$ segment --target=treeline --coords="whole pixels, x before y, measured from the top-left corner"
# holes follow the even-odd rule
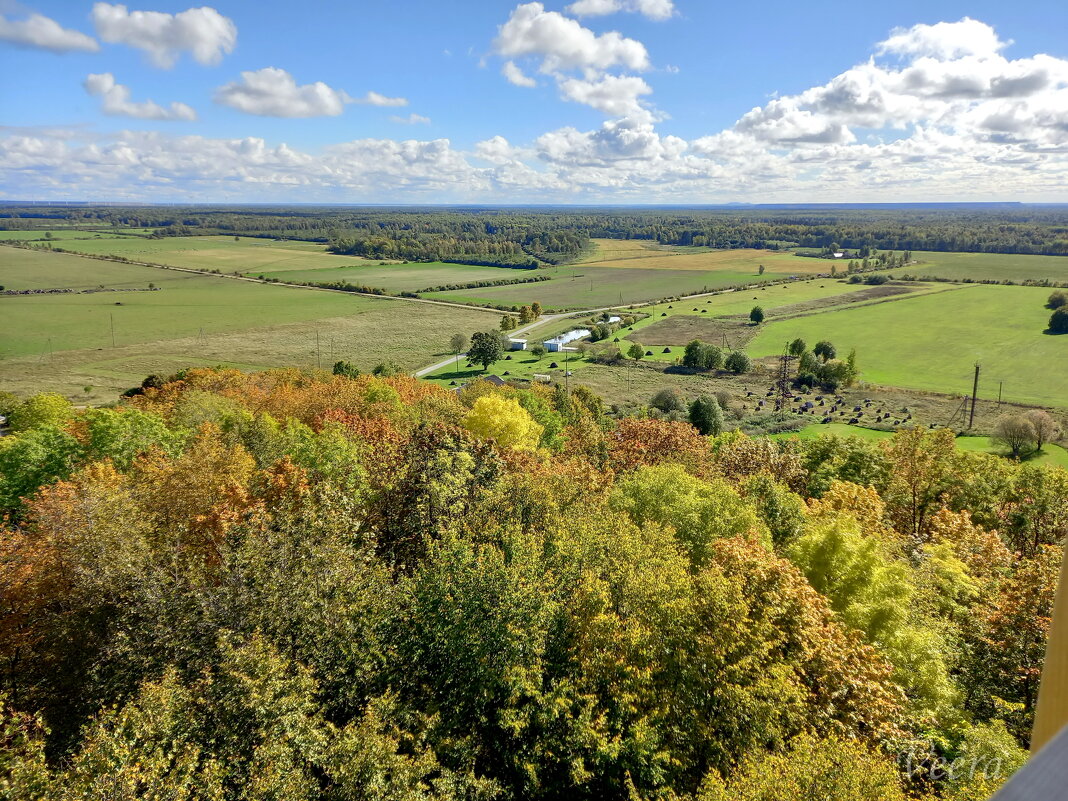
[[[679,801],[986,799],[1026,755],[1068,516],[1068,473],[958,450],[949,430],[907,429],[880,443],[832,437],[782,443],[715,431],[714,415],[692,415],[700,425],[649,418],[610,419],[600,399],[585,388],[469,386],[455,392],[410,378],[196,369],[149,380],[117,408],[77,409],[60,396],[0,397],[13,431],[0,442],[0,622],[0,785],[7,799],[141,798],[306,801],[353,799],[675,799]]]
[[[934,207],[836,206],[693,209],[598,209],[266,207],[76,207],[62,206],[0,207],[0,220],[6,228],[29,230],[46,227],[49,221],[88,226],[153,227],[159,236],[226,234],[297,239],[328,244],[336,252],[373,258],[458,261],[507,266],[559,263],[574,258],[588,248],[590,238],[644,239],[668,245],[725,248],[813,248],[823,251],[835,246],[860,252],[921,250],[1068,255],[1068,209],[1052,206],[946,206]]]

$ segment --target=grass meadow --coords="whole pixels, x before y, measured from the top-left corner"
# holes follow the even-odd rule
[[[46,274],[49,286],[78,286],[92,273],[91,287],[103,283],[117,287],[154,283],[162,289],[154,292],[110,292],[0,297],[0,312],[6,322],[0,344],[0,386],[24,394],[47,389],[97,402],[113,398],[116,392],[139,382],[147,373],[172,371],[184,366],[224,364],[250,369],[283,366],[312,367],[344,358],[366,369],[390,358],[406,369],[421,367],[446,350],[449,334],[495,327],[497,314],[409,301],[274,286],[228,278],[207,276],[81,258],[76,256],[4,248],[0,250],[0,284],[14,285],[13,277],[24,282],[34,268]],[[83,386],[93,386],[92,394],[83,393]]]
[[[1018,283],[1029,280],[1035,281],[1068,282],[1068,256],[1050,256],[1034,255],[916,251],[913,256],[919,263],[895,272],[905,272],[918,276],[954,280],[993,281],[1010,280]]]
[[[887,303],[831,309],[827,312],[766,323],[750,345],[750,353],[756,357],[778,354],[786,343],[799,336],[810,343],[823,339],[832,340],[841,355],[856,347],[864,381],[914,389],[963,394],[971,392],[974,362],[982,363],[979,396],[989,399],[998,397],[999,382],[1003,382],[1003,398],[1014,402],[1063,405],[1068,397],[1068,371],[1059,368],[1068,362],[1068,337],[1043,334],[1050,314],[1044,305],[1049,289],[1012,286],[967,285],[936,293],[905,297]]]
[[[262,276],[285,282],[328,283],[347,281],[353,284],[386,289],[391,292],[416,291],[445,284],[530,278],[539,275],[539,271],[474,265],[465,265],[437,262],[380,265],[376,263],[367,263],[356,265],[347,264],[326,268],[310,268],[276,271],[251,271],[246,274],[253,276]],[[334,260],[343,257],[331,256]]]
[[[814,439],[822,435],[854,436],[862,439],[876,441],[886,439],[892,436],[891,432],[837,423],[811,425],[796,432],[787,432],[771,435],[771,439],[786,440],[794,438],[805,440]],[[1025,462],[1032,464],[1068,468],[1068,450],[1056,444],[1045,444],[1042,452],[1030,456]],[[959,450],[1005,455],[1004,449],[998,446],[985,436],[958,436],[954,442]]]
[[[224,236],[198,236],[194,237],[167,237],[159,239],[120,237],[81,239],[62,242],[60,246],[71,251],[92,255],[114,255],[133,260],[193,269],[243,273],[326,268],[359,264],[378,264],[353,256],[341,256],[327,253],[321,244],[297,241],[279,241],[261,238]]]

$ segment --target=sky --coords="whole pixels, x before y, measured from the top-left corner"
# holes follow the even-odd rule
[[[150,0],[128,4],[74,0],[0,0],[0,199],[148,202],[627,204],[1012,201],[1068,203],[1068,4],[1062,0],[845,2],[720,3],[709,0],[566,0],[559,2],[305,0],[217,0],[206,6]]]

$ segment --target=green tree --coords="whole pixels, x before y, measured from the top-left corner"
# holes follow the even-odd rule
[[[689,406],[689,419],[691,424],[703,435],[717,436],[722,433],[724,427],[723,414],[719,403],[715,398],[703,395],[696,398]]]
[[[726,359],[724,363],[724,367],[731,372],[737,374],[743,374],[749,372],[752,368],[752,363],[749,357],[743,351],[733,351]]]
[[[359,369],[350,362],[343,360],[339,360],[333,365],[332,372],[333,375],[342,376],[349,378],[355,378],[359,377],[360,373]]]
[[[788,347],[788,351],[792,356],[799,357],[806,351],[807,347],[805,341],[800,337],[793,340]]]
[[[641,360],[645,354],[645,350],[643,346],[638,343],[633,343],[629,348],[627,352],[628,357],[632,359],[636,362]]]
[[[546,355],[547,351],[543,344],[537,343],[528,349],[531,354],[539,361]]]
[[[531,305],[531,310],[532,316],[534,320],[540,319],[543,313],[542,306],[539,302],[535,301]]]
[[[759,306],[754,306],[751,310],[749,316],[750,321],[755,324],[759,324],[763,322],[765,318],[764,310]]]
[[[503,356],[503,349],[500,336],[495,332],[477,332],[472,335],[468,353],[468,357],[471,361],[482,365],[484,371]]]
[[[61,425],[72,417],[74,413],[73,405],[64,397],[57,393],[40,393],[30,397],[15,406],[10,412],[8,422],[14,431],[24,431],[41,425]]]
[[[686,409],[685,401],[680,391],[675,388],[664,388],[655,393],[650,401],[650,406],[659,410],[667,413],[679,411]]]
[[[761,263],[758,267],[758,275],[762,276],[765,272],[766,267],[762,264]]]
[[[690,475],[679,465],[641,467],[616,483],[611,500],[613,508],[626,512],[633,522],[640,526],[653,523],[671,527],[677,540],[686,548],[694,569],[700,569],[711,559],[711,543],[722,538],[752,534],[769,540],[767,529],[752,506],[738,495],[737,491],[721,479],[704,481]]]
[[[1049,320],[1048,329],[1052,334],[1063,334],[1068,333],[1068,307],[1062,306],[1054,311]]]
[[[836,357],[836,350],[832,343],[826,340],[822,340],[817,342],[813,349],[813,354],[825,362]]]
[[[790,742],[784,751],[750,755],[725,780],[717,773],[709,774],[695,801],[832,801],[907,801],[895,763],[885,755],[857,741],[832,737],[825,739],[804,735]]]

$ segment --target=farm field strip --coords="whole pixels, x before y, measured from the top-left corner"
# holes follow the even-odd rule
[[[895,272],[953,280],[970,279],[976,281],[1011,280],[1017,282],[1028,280],[1039,281],[1068,282],[1068,256],[1047,256],[1041,255],[915,251],[912,257],[920,263],[900,269]]]
[[[810,342],[828,338],[843,354],[856,347],[863,379],[877,384],[951,393],[970,392],[974,362],[983,364],[979,393],[983,398],[996,398],[1002,381],[1004,398],[1015,402],[1062,405],[1068,401],[1068,372],[1050,367],[1064,364],[1068,356],[1068,338],[1043,334],[1050,312],[1044,305],[1049,289],[1011,286],[969,285],[948,292],[906,297],[892,303],[840,308],[808,316],[771,322],[763,326],[749,348],[755,357],[779,354],[783,344],[798,336]]]
[[[0,344],[0,383],[12,391],[52,388],[80,398],[80,386],[101,384],[120,390],[140,381],[146,373],[199,364],[242,364],[258,369],[274,366],[314,366],[333,352],[368,369],[389,358],[412,370],[446,350],[449,334],[496,327],[497,315],[483,310],[407,300],[266,285],[259,282],[90,259],[51,252],[3,248],[17,257],[17,272],[11,259],[0,265],[0,284],[13,276],[25,284],[36,270],[42,282],[69,286],[86,283],[86,271],[94,271],[92,285],[156,282],[160,292],[111,292],[0,297],[6,328]],[[315,349],[316,331],[321,344],[318,358]],[[138,368],[121,366],[131,358]],[[157,365],[145,372],[143,365]],[[401,314],[396,304],[405,304]]]

